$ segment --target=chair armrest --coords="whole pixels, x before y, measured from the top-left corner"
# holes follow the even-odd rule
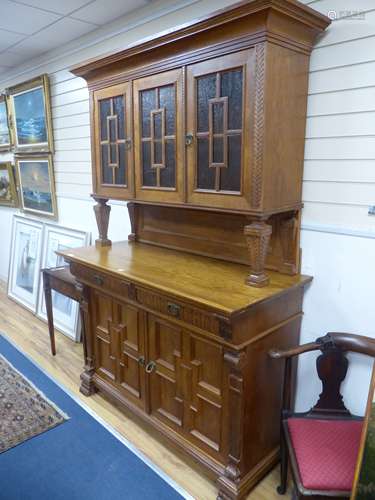
[[[290,358],[303,353],[311,351],[318,350],[321,348],[321,344],[316,342],[313,342],[298,346],[288,350],[281,350],[273,349],[268,352],[269,356],[274,359]]]

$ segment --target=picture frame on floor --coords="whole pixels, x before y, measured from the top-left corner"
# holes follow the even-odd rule
[[[10,256],[8,290],[8,296],[24,306],[35,314],[37,305],[40,276],[40,268],[43,234],[43,223],[37,221],[20,215],[14,215],[13,219],[12,236],[12,242],[10,250]]]
[[[42,216],[57,219],[57,203],[55,187],[54,173],[52,155],[43,155],[33,156],[30,155],[26,156],[17,156],[15,159],[19,189],[20,204],[22,212],[30,213],[34,215]]]
[[[9,125],[8,100],[7,96],[4,94],[0,94],[0,151],[9,151],[12,146],[12,133],[11,128]]]
[[[0,206],[18,207],[18,199],[16,181],[13,167],[10,162],[0,162]]]
[[[16,153],[53,153],[53,145],[52,119],[48,76],[44,74],[33,79],[14,86],[7,89],[7,93],[9,97],[9,106],[10,120],[14,142],[14,148]]]
[[[88,245],[90,244],[91,234],[87,232],[71,229],[51,224],[45,224],[41,264],[42,269],[62,266],[66,265],[62,257],[57,255],[56,251],[61,251]],[[54,325],[57,329],[75,341],[79,343],[81,332],[79,310],[79,306],[77,302],[52,290],[52,298]],[[42,275],[40,274],[39,294],[38,298],[37,315],[40,319],[47,321],[47,312],[43,290]]]

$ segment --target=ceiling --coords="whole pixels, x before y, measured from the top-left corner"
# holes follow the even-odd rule
[[[0,0],[0,71],[6,72],[10,69],[19,65],[28,60],[69,42],[114,20],[134,10],[144,6],[152,0],[4,0]]]

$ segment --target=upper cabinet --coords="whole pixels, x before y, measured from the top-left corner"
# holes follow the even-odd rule
[[[131,83],[126,83],[96,91],[93,95],[94,101],[94,132],[93,151],[96,167],[93,171],[93,181],[95,193],[110,198],[132,198],[134,194],[134,177],[132,131],[132,108]]]
[[[137,199],[149,201],[166,202],[184,202],[184,132],[183,121],[184,111],[182,70],[180,69],[144,78],[134,81],[134,123],[135,145],[135,171]]]
[[[200,205],[227,208],[246,209],[250,208],[249,200],[250,180],[249,159],[251,155],[250,127],[251,119],[250,107],[253,83],[254,63],[253,50],[246,50],[233,55],[224,56],[187,67],[187,130],[188,202]]]
[[[73,73],[86,79],[91,95],[92,119],[94,195],[99,198],[135,199],[138,203],[150,203],[244,213],[263,221],[274,214],[300,210],[305,136],[309,59],[314,40],[330,23],[326,17],[296,1],[286,0],[251,0],[241,2],[205,17],[146,39],[123,50],[88,62],[73,69]]]

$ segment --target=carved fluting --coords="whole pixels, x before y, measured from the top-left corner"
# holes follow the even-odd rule
[[[262,221],[253,223],[244,227],[244,232],[250,256],[251,271],[246,280],[247,284],[257,287],[261,287],[265,286],[269,283],[269,279],[265,271],[265,264],[270,240],[272,232],[272,226],[269,225]]]
[[[135,203],[131,202],[129,202],[128,204],[127,202],[127,207],[129,215],[131,227],[131,232],[128,236],[128,240],[131,241],[135,241],[136,239],[135,217],[135,213],[136,207]]]
[[[297,241],[299,226],[299,221],[298,214],[294,214],[288,218],[283,218],[280,222],[280,233],[283,257],[283,267],[284,271],[294,275],[298,270],[296,266],[296,254]]]
[[[108,199],[93,197],[97,203],[94,207],[94,210],[99,234],[99,238],[95,241],[96,247],[111,246],[111,240],[108,239],[108,231],[109,219],[111,208],[108,204],[107,206]]]
[[[254,119],[254,143],[253,147],[254,151],[253,158],[251,186],[251,203],[253,208],[259,208],[261,204],[262,192],[262,178],[263,162],[264,148],[265,108],[264,90],[265,80],[265,43],[256,45],[255,52],[255,96]]]
[[[244,390],[243,383],[244,383],[243,370],[246,363],[246,356],[245,352],[226,351],[224,355],[224,360],[227,364],[229,369],[228,373],[229,405],[231,418],[230,419],[229,431],[230,433],[228,462],[223,475],[235,483],[238,483],[241,478],[241,466],[243,446],[244,422],[244,405],[243,394]]]
[[[89,291],[88,287],[76,281],[76,289],[79,293],[79,304],[82,327],[82,338],[85,362],[84,371],[80,377],[81,381],[80,390],[84,395],[89,396],[97,392],[97,390],[93,383],[93,378],[95,370],[94,367],[94,358],[91,334],[90,330],[91,326],[89,308]]]

